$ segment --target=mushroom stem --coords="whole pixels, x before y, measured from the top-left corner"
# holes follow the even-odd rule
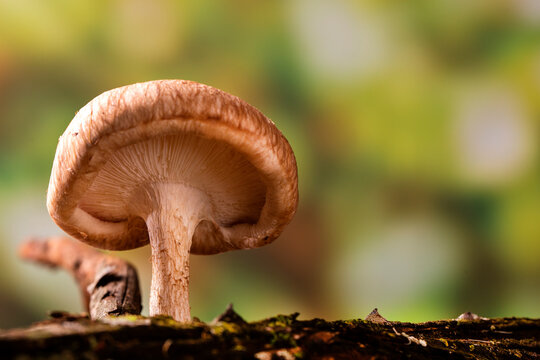
[[[150,315],[171,315],[176,321],[187,322],[191,321],[189,301],[189,254],[194,230],[207,209],[207,195],[197,189],[179,184],[165,184],[161,183],[154,186],[147,194],[153,205],[146,218],[150,241],[152,256],[152,278],[149,309]]]

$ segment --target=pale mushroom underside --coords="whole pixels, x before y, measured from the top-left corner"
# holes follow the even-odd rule
[[[121,222],[135,216],[144,217],[149,210],[142,200],[141,194],[158,184],[180,184],[195,189],[204,194],[209,204],[210,212],[207,216],[219,226],[227,227],[240,223],[256,224],[265,201],[266,187],[254,166],[240,153],[224,142],[207,139],[191,133],[186,133],[169,136],[161,136],[126,146],[117,150],[102,167],[87,190],[78,203],[79,208],[97,219],[109,222]]]

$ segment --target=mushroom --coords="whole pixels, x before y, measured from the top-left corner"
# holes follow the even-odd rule
[[[78,112],[59,140],[47,194],[47,206],[52,219],[66,232],[87,244],[110,250],[125,250],[151,244],[152,276],[150,303],[150,315],[164,314],[182,322],[190,321],[189,292],[189,254],[213,254],[232,250],[260,247],[275,240],[292,218],[297,208],[298,198],[296,161],[289,143],[272,122],[256,109],[240,99],[210,86],[184,80],[162,80],[135,84],[111,90],[99,95]]]

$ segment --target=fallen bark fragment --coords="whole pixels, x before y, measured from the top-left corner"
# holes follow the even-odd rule
[[[247,323],[242,317],[235,312],[233,308],[233,304],[232,303],[227,306],[227,307],[224,313],[221,314],[214,319],[212,320],[211,325],[215,325],[221,322],[238,324],[239,325],[246,325]]]
[[[19,254],[21,258],[54,268],[60,267],[72,274],[79,286],[85,307],[92,319],[98,319],[110,315],[133,314],[140,314],[142,308],[138,277],[135,268],[127,262],[121,259],[98,251],[84,244],[65,237],[53,237],[46,239],[29,239],[22,244],[19,250]]]
[[[379,313],[377,308],[376,308],[364,319],[367,321],[368,321],[376,323],[388,325],[392,323],[390,322],[381,315]]]

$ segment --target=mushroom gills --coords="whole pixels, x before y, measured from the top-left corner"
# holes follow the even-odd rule
[[[166,184],[180,184],[203,194],[208,200],[208,213],[202,215],[201,222],[196,231],[195,237],[202,236],[215,226],[227,227],[240,223],[256,224],[265,202],[266,188],[256,168],[249,162],[245,156],[224,142],[208,139],[192,133],[181,134],[157,137],[120,148],[110,156],[78,203],[78,207],[94,217],[103,221],[114,222],[126,221],[134,216],[145,218],[153,209],[147,208],[141,198],[141,194]],[[138,206],[133,207],[133,199],[137,200]],[[213,237],[220,237],[213,228]]]

